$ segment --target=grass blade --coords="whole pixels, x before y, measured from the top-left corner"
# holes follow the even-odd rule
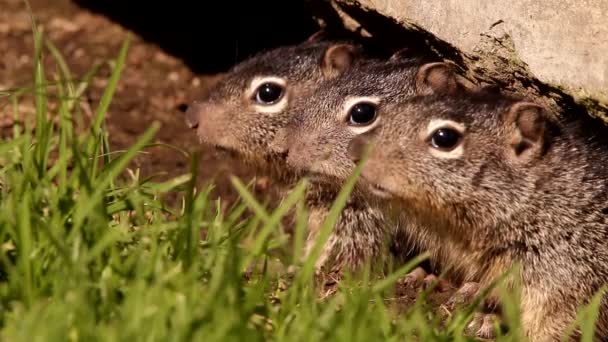
[[[89,152],[92,152],[94,141],[100,137],[101,133],[102,124],[116,90],[117,85],[124,67],[126,58],[130,43],[130,39],[128,37],[123,43],[120,49],[118,56],[115,61],[113,70],[107,85],[101,98],[94,116],[93,124],[91,128],[93,141],[90,142],[90,147]]]
[[[160,127],[159,122],[154,122],[134,144],[128,149],[126,153],[116,160],[116,162],[109,166],[104,175],[99,178],[96,182],[94,192],[90,196],[79,203],[79,207],[74,214],[75,227],[79,227],[83,223],[85,219],[104,196],[104,195],[112,181],[114,179],[125,169],[128,164],[141,148],[143,148],[154,136]]]

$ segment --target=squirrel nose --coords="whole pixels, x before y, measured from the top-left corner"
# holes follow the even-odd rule
[[[362,158],[363,153],[367,145],[368,141],[369,140],[364,137],[361,136],[354,139],[349,143],[348,150],[348,154],[350,158],[354,163],[358,163]]]
[[[185,119],[186,123],[190,128],[194,129],[198,128],[199,124],[200,115],[204,108],[204,105],[198,102],[193,102],[188,108],[186,111],[185,115]]]
[[[375,128],[370,131],[364,133],[356,137],[349,143],[347,151],[348,155],[353,162],[356,163],[360,162],[368,146],[373,139],[372,139],[375,135],[378,130]]]

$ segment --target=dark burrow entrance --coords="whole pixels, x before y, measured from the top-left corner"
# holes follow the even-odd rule
[[[157,44],[168,53],[181,58],[196,73],[214,73],[224,71],[232,65],[259,51],[282,45],[296,43],[304,39],[316,31],[318,27],[304,1],[299,0],[233,1],[179,1],[175,2],[159,1],[86,0],[73,0],[79,5],[107,16],[114,21],[133,31],[149,42]]]

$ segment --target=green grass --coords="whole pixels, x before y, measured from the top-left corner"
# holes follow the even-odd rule
[[[464,308],[454,313],[444,325],[424,305],[424,292],[415,306],[399,316],[389,300],[395,281],[413,267],[420,258],[380,279],[368,271],[346,278],[332,297],[320,300],[314,281],[314,262],[356,178],[358,170],[339,196],[323,229],[315,250],[307,260],[301,261],[306,211],[302,204],[304,182],[277,208],[264,208],[238,179],[232,180],[242,200],[223,214],[220,201],[208,197],[212,186],[196,189],[197,155],[193,155],[191,173],[163,182],[141,178],[137,170],[126,171],[134,157],[150,146],[159,125],[153,124],[128,151],[110,151],[104,119],[125,62],[129,43],[125,42],[116,59],[110,62],[113,71],[90,126],[84,127],[77,103],[98,65],[77,84],[58,50],[34,28],[36,42],[34,80],[32,87],[0,93],[14,108],[16,117],[25,114],[35,116],[35,128],[15,126],[12,137],[0,142],[0,337],[4,341],[190,341],[270,340],[285,341],[374,341],[379,340],[464,341],[463,330],[473,314],[472,308]],[[507,300],[505,307],[512,329],[498,340],[520,341],[515,300]],[[298,218],[293,241],[287,238],[280,219],[295,207]],[[25,96],[34,96],[36,113],[18,113],[18,102]],[[58,66],[52,73],[45,70],[39,56],[48,51]],[[161,199],[169,191],[178,191],[183,199],[181,205],[170,205]],[[47,102],[57,100],[57,109],[50,113]]]

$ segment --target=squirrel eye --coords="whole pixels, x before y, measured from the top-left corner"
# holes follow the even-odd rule
[[[448,151],[454,149],[460,142],[462,137],[461,133],[451,128],[440,128],[435,131],[431,136],[430,142],[433,147],[441,150]]]
[[[348,120],[349,124],[356,126],[360,126],[367,125],[371,124],[376,118],[376,105],[372,103],[365,102],[361,102],[354,105],[350,110],[348,116]]]
[[[275,83],[268,82],[260,85],[256,91],[255,100],[258,103],[264,105],[269,105],[274,103],[281,99],[283,95],[284,91],[283,86]]]

